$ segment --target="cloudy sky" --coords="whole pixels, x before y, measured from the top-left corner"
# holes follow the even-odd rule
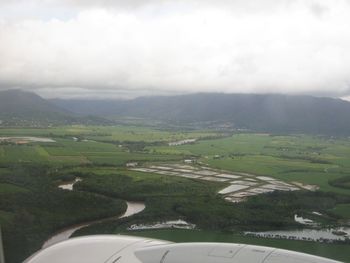
[[[350,0],[154,0],[0,0],[0,89],[18,88],[34,91],[46,97],[105,97],[126,98],[144,95],[175,94],[197,92],[309,94],[319,96],[350,97]]]

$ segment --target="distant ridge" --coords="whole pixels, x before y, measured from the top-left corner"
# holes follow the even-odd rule
[[[159,121],[166,125],[178,127],[186,126],[193,126],[201,128],[210,128],[227,127],[235,129],[242,129],[257,132],[280,133],[300,133],[350,136],[350,102],[339,99],[314,97],[310,96],[293,96],[273,94],[232,94],[206,93],[172,96],[142,97],[130,100],[66,100],[60,99],[46,100],[34,93],[20,90],[0,91],[0,126],[28,126],[80,124],[103,125],[116,124],[112,119],[129,118],[140,118],[146,120]]]
[[[261,132],[280,133],[300,133],[342,135],[350,135],[350,103],[341,99],[323,98],[308,96],[295,96],[272,94],[231,94],[209,93],[194,94],[174,96],[142,97],[131,100],[68,100],[56,99],[51,101],[61,107],[78,114],[91,114],[106,117],[134,117],[161,121],[174,124],[196,124],[201,123],[201,125],[215,127],[215,125],[230,124],[235,128]]]
[[[89,123],[108,123],[110,122],[98,117],[80,117],[66,109],[60,107],[47,100],[46,100],[34,93],[20,90],[6,90],[4,91],[0,91],[0,115],[1,125],[14,126],[30,126],[55,125]]]

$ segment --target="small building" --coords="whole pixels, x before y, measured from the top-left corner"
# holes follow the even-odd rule
[[[184,163],[187,164],[191,164],[195,163],[195,160],[193,159],[184,159]]]

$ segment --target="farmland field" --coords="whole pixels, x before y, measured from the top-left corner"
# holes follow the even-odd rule
[[[294,215],[298,214],[314,220],[324,227],[348,226],[350,219],[350,189],[346,187],[346,177],[350,172],[350,138],[341,138],[301,135],[237,134],[214,131],[175,131],[159,130],[137,126],[100,127],[96,126],[63,126],[43,129],[0,129],[0,136],[35,136],[53,139],[53,142],[38,142],[19,140],[0,142],[0,220],[4,234],[7,262],[20,262],[39,248],[50,235],[60,229],[71,225],[122,213],[125,209],[125,200],[140,201],[146,203],[146,209],[141,213],[128,218],[96,224],[80,230],[75,235],[98,233],[122,233],[148,236],[176,241],[202,241],[239,242],[287,248],[350,262],[350,256],[344,252],[350,246],[348,241],[329,244],[310,241],[278,240],[249,237],[242,235],[243,231],[258,231],[301,228],[305,227],[294,220]],[[134,165],[142,169],[157,166],[165,168],[186,165],[191,168],[180,168],[187,172],[202,168],[207,172],[220,171],[225,174],[248,173],[252,176],[262,176],[293,185],[309,186],[319,190],[278,191],[254,195],[242,202],[234,203],[227,202],[218,192],[230,184],[226,181],[208,181],[182,176],[172,176],[161,170],[145,172],[133,170],[126,165]],[[188,231],[174,230],[126,231],[133,224],[152,223],[179,219],[185,220],[196,225],[198,230]],[[60,183],[73,180],[78,177],[82,179],[74,185],[74,191],[68,192],[57,187]]]
[[[219,135],[216,132],[208,131],[201,132],[167,131],[156,130],[144,127],[136,126],[83,126],[77,125],[75,126],[68,126],[48,128],[39,128],[35,129],[31,128],[19,129],[8,129],[6,128],[0,129],[0,136],[6,136],[10,135],[15,136],[29,136],[27,135],[35,136],[58,137],[69,137],[82,136],[88,140],[105,141],[143,141],[147,142],[164,141],[176,141],[191,138],[202,138]]]
[[[343,176],[350,172],[350,139],[346,138],[336,140],[331,138],[323,137],[316,137],[298,135],[296,136],[277,136],[240,134],[227,138],[213,140],[201,141],[194,145],[184,145],[176,147],[176,154],[191,154],[197,157],[203,162],[208,164],[212,167],[220,168],[237,172],[248,172],[261,175],[267,175],[287,181],[299,181],[311,184],[318,184],[322,190],[349,194],[349,191],[333,187],[328,184],[329,180],[338,178]],[[161,147],[149,147],[150,151],[157,153],[166,153],[169,147],[159,146]]]

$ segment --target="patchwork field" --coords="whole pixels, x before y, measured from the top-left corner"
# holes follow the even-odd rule
[[[142,167],[136,168],[132,168],[129,170],[147,173],[154,173],[163,175],[184,177],[193,179],[217,182],[223,182],[229,185],[222,189],[218,193],[224,196],[225,200],[235,203],[243,201],[248,197],[275,191],[286,191],[309,190],[315,191],[318,187],[311,185],[306,185],[297,182],[291,183],[286,183],[270,177],[264,176],[257,176],[252,174],[242,173],[235,173],[235,174],[222,170],[213,169],[206,167],[175,164],[170,164],[163,163],[161,166],[157,165],[152,165],[146,168]]]
[[[109,143],[90,141],[79,141],[81,142],[65,139],[58,139],[55,143],[46,144],[38,143],[31,143],[23,145],[0,145],[0,152],[3,154],[0,160],[0,164],[29,163],[37,163],[53,165],[82,165],[86,164],[109,165],[123,165],[130,160],[139,161],[156,161],[179,160],[183,157],[174,155],[155,154],[151,154],[143,152],[136,152],[132,153],[125,147],[119,147]]]
[[[298,181],[307,184],[318,185],[321,190],[341,193],[346,194],[350,194],[349,190],[339,188],[331,186],[328,181],[345,176],[350,173],[350,138],[338,138],[310,136],[304,135],[280,136],[273,136],[265,134],[237,134],[230,137],[213,140],[202,140],[194,144],[169,147],[169,146],[146,147],[151,153],[171,153],[181,155],[192,156],[199,161],[213,168],[222,169],[234,172],[242,172],[265,176],[269,176],[287,182]]]

